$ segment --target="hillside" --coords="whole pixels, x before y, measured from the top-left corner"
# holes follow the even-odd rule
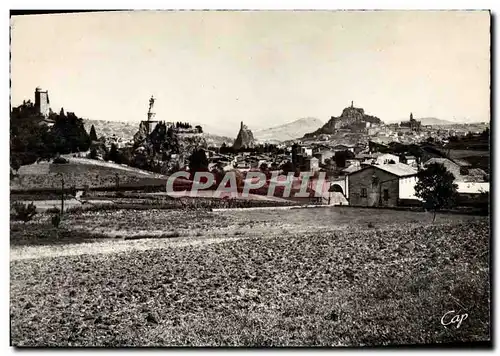
[[[87,132],[90,132],[90,129],[93,124],[96,131],[97,137],[105,136],[108,137],[115,135],[122,138],[127,140],[131,139],[137,131],[139,126],[140,122],[127,122],[117,121],[95,120],[84,119],[84,125]]]
[[[94,120],[84,119],[85,130],[88,132],[93,124],[98,137],[104,136],[109,137],[116,135],[117,137],[121,137],[126,140],[132,139],[139,129],[140,122],[134,122],[109,121],[101,120]],[[210,146],[220,146],[224,142],[227,144],[232,144],[233,140],[232,138],[225,136],[221,136],[213,134],[207,131],[202,124],[204,131],[203,135],[209,147]]]
[[[219,147],[224,143],[229,146],[233,144],[234,139],[231,138],[226,136],[220,136],[208,133],[204,133],[202,134],[207,142],[207,146],[214,146]]]
[[[367,127],[367,123],[380,125],[383,122],[377,117],[371,115],[365,114],[364,109],[355,107],[352,104],[350,107],[344,108],[340,116],[336,117],[332,116],[330,120],[320,128],[315,131],[305,134],[303,138],[310,138],[322,134],[334,134],[340,129],[349,130],[352,132],[359,132],[363,130]]]
[[[289,140],[293,140],[299,138],[303,136],[307,133],[316,130],[324,124],[323,122],[316,118],[309,117],[307,118],[302,118],[286,124],[266,129],[259,130],[255,132],[255,137],[257,141],[261,142],[276,143]]]
[[[10,183],[11,190],[50,189],[59,189],[61,186],[61,174],[64,178],[66,188],[69,188],[73,186],[78,189],[82,189],[87,184],[89,188],[104,187],[115,187],[117,175],[121,186],[130,185],[141,185],[164,184],[166,177],[162,175],[110,162],[71,157],[71,155],[66,155],[70,162],[67,164],[53,164],[44,162],[23,166],[18,171],[19,177],[12,179]]]

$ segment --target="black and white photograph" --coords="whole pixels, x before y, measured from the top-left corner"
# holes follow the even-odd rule
[[[10,348],[315,348],[492,347],[491,212],[492,32],[493,16],[489,10],[164,10],[10,11],[10,110],[9,133],[10,139],[9,308]]]

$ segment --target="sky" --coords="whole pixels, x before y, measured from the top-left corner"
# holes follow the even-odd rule
[[[155,109],[157,120],[184,121],[204,125],[213,133],[237,135],[241,120],[253,130],[277,126],[304,117],[315,117],[326,123],[331,116],[337,116],[352,103],[386,122],[408,120],[411,111],[415,117],[436,117],[444,120],[473,122],[490,120],[490,17],[487,11],[267,11],[135,11],[19,16],[11,18],[11,105],[16,106],[29,99],[34,100],[34,90],[38,86],[49,91],[51,108],[57,112],[62,108],[88,119],[138,122],[145,120],[151,95],[156,98]]]

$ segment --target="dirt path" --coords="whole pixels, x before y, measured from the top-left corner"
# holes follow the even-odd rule
[[[62,245],[54,246],[27,246],[15,248],[11,248],[10,255],[10,261],[45,258],[49,258],[69,256],[75,256],[85,254],[110,254],[137,251],[142,251],[154,249],[175,248],[190,246],[196,246],[223,242],[236,239],[233,237],[206,237],[202,238],[182,237],[184,238],[166,239],[157,239],[153,238],[138,240],[126,240],[110,239],[105,241]],[[237,238],[248,238],[251,236],[245,236]]]

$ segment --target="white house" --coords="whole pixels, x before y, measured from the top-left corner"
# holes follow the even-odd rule
[[[392,161],[395,163],[399,163],[400,161],[398,156],[392,154],[386,153],[388,154],[382,154],[377,157],[376,158],[376,163],[379,164],[389,164],[390,161]]]
[[[458,185],[457,189],[458,193],[471,194],[479,194],[485,192],[489,192],[489,182],[485,181],[486,173],[480,169],[474,168],[473,170],[466,167],[462,167],[449,159],[445,158],[432,158],[424,163],[424,166],[434,163],[438,163],[444,165],[447,170],[452,173],[455,178],[454,183]]]
[[[404,176],[399,179],[399,199],[421,199],[416,197],[415,192],[415,186],[417,182],[417,178],[415,174],[414,176]]]
[[[458,185],[457,190],[459,193],[470,194],[486,193],[489,192],[490,184],[487,182],[457,182],[457,181],[454,183]]]
[[[313,154],[313,149],[310,147],[301,147],[301,153],[309,157],[311,157]]]
[[[392,163],[390,164],[376,164],[367,166],[359,170],[352,172],[346,176],[345,189],[345,193],[350,205],[357,206],[384,206],[389,207],[399,205],[401,200],[417,200],[415,193],[415,186],[417,182],[417,170],[405,164],[399,163]]]

